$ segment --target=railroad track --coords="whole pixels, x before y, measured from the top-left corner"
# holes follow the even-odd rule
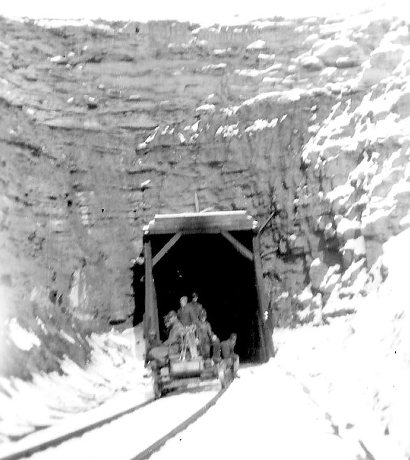
[[[218,391],[216,395],[202,407],[166,434],[153,443],[148,447],[132,458],[132,460],[144,460],[150,457],[153,453],[157,451],[170,439],[174,437],[179,433],[187,428],[199,418],[207,412],[211,407],[215,405],[218,400],[223,394],[229,386],[228,384],[227,386]]]
[[[16,460],[24,458],[39,459],[71,458],[74,456],[78,459],[112,458],[128,460],[144,460],[158,450],[169,440],[185,429],[210,409],[227,390],[228,386],[219,390],[181,393],[167,396],[158,400],[152,398],[143,403],[126,409],[96,421],[53,436],[44,436],[47,429],[39,432],[43,434],[43,438],[35,440],[35,436],[31,435],[26,438],[0,450],[0,460]],[[98,454],[95,448],[100,448],[103,452]],[[152,435],[157,430],[157,434]]]

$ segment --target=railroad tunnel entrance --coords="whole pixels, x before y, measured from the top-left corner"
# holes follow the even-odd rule
[[[232,332],[237,333],[238,337],[236,349],[242,361],[258,361],[260,345],[258,326],[258,304],[253,263],[238,253],[230,243],[220,235],[214,234],[184,235],[156,265],[153,270],[156,292],[158,313],[161,339],[166,339],[166,332],[163,326],[163,316],[171,310],[177,310],[179,306],[179,300],[181,296],[186,295],[190,298],[193,291],[198,293],[200,302],[207,312],[209,321],[215,334],[222,340],[227,339]],[[157,252],[166,244],[167,238],[161,237],[152,238],[153,253]],[[246,247],[252,247],[252,235],[236,235]]]
[[[194,213],[179,215],[158,215],[144,230],[144,295],[145,311],[144,330],[155,330],[162,341],[167,337],[163,317],[171,310],[178,310],[180,297],[186,295],[191,300],[192,292],[198,292],[200,301],[208,314],[208,319],[215,334],[222,340],[226,340],[233,331],[238,335],[236,350],[242,362],[257,362],[264,361],[272,355],[271,334],[265,328],[263,311],[264,297],[262,285],[262,272],[256,268],[258,260],[255,256],[255,221],[249,219],[244,210],[227,213]]]

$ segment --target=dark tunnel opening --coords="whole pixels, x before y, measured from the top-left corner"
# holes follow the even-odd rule
[[[221,234],[195,234],[182,236],[163,258],[155,266],[153,270],[158,309],[161,341],[167,337],[163,319],[164,315],[171,310],[178,310],[180,296],[187,295],[190,301],[193,290],[199,294],[199,300],[208,313],[208,319],[215,334],[222,340],[226,340],[233,331],[238,335],[236,350],[242,362],[254,362],[260,360],[260,346],[261,342],[258,325],[258,301],[254,266],[253,262],[243,256]],[[133,323],[141,322],[144,302],[144,283],[140,281],[144,273],[144,266],[135,266],[134,271],[134,286],[137,306]],[[172,235],[156,235],[150,237],[153,256],[165,245]],[[252,231],[239,231],[230,233],[247,248],[252,249]]]

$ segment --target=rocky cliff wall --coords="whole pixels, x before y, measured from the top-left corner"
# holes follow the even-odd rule
[[[246,209],[262,222],[271,214],[275,215],[263,236],[262,255],[271,316],[278,325],[292,325],[299,321],[323,321],[323,315],[334,314],[340,299],[347,299],[360,290],[365,295],[369,277],[384,278],[380,244],[405,227],[408,208],[406,186],[407,89],[409,32],[407,24],[364,15],[357,19],[332,21],[317,18],[261,21],[246,26],[201,28],[187,23],[91,23],[87,26],[54,27],[53,22],[20,23],[2,19],[0,39],[1,225],[2,341],[5,345],[2,373],[27,376],[35,369],[55,369],[64,354],[83,364],[88,361],[89,347],[84,339],[91,330],[104,330],[114,323],[130,324],[134,308],[131,267],[141,250],[142,227],[155,213],[193,210],[196,192],[202,209]]]

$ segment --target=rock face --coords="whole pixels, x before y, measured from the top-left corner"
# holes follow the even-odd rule
[[[328,270],[328,268],[326,264],[318,258],[317,258],[312,261],[309,271],[309,275],[311,282],[311,284],[314,289],[318,290],[322,284],[325,276]]]
[[[361,61],[362,55],[361,47],[357,42],[345,39],[340,39],[336,40],[327,40],[317,41],[312,48],[315,56],[321,60],[326,66],[347,67],[358,65]]]
[[[45,28],[33,23],[18,23],[2,19],[0,31],[0,112],[1,172],[0,239],[2,309],[1,335],[12,359],[1,364],[2,373],[20,375],[23,369],[55,369],[64,353],[83,363],[88,360],[87,333],[119,323],[130,324],[134,310],[131,268],[142,247],[142,228],[156,213],[193,211],[196,192],[202,209],[209,207],[222,210],[245,209],[261,221],[274,214],[262,237],[262,257],[270,307],[279,324],[291,324],[301,309],[321,310],[323,304],[353,285],[364,258],[369,269],[381,254],[383,241],[407,227],[409,132],[407,114],[408,38],[402,24],[366,21],[329,23],[313,18],[289,21],[275,20],[238,27],[202,28],[186,23],[166,22],[142,24],[92,24],[88,27]],[[12,334],[11,319],[32,338],[25,345]],[[317,259],[324,274],[317,276]],[[49,343],[47,352],[37,343]]]

